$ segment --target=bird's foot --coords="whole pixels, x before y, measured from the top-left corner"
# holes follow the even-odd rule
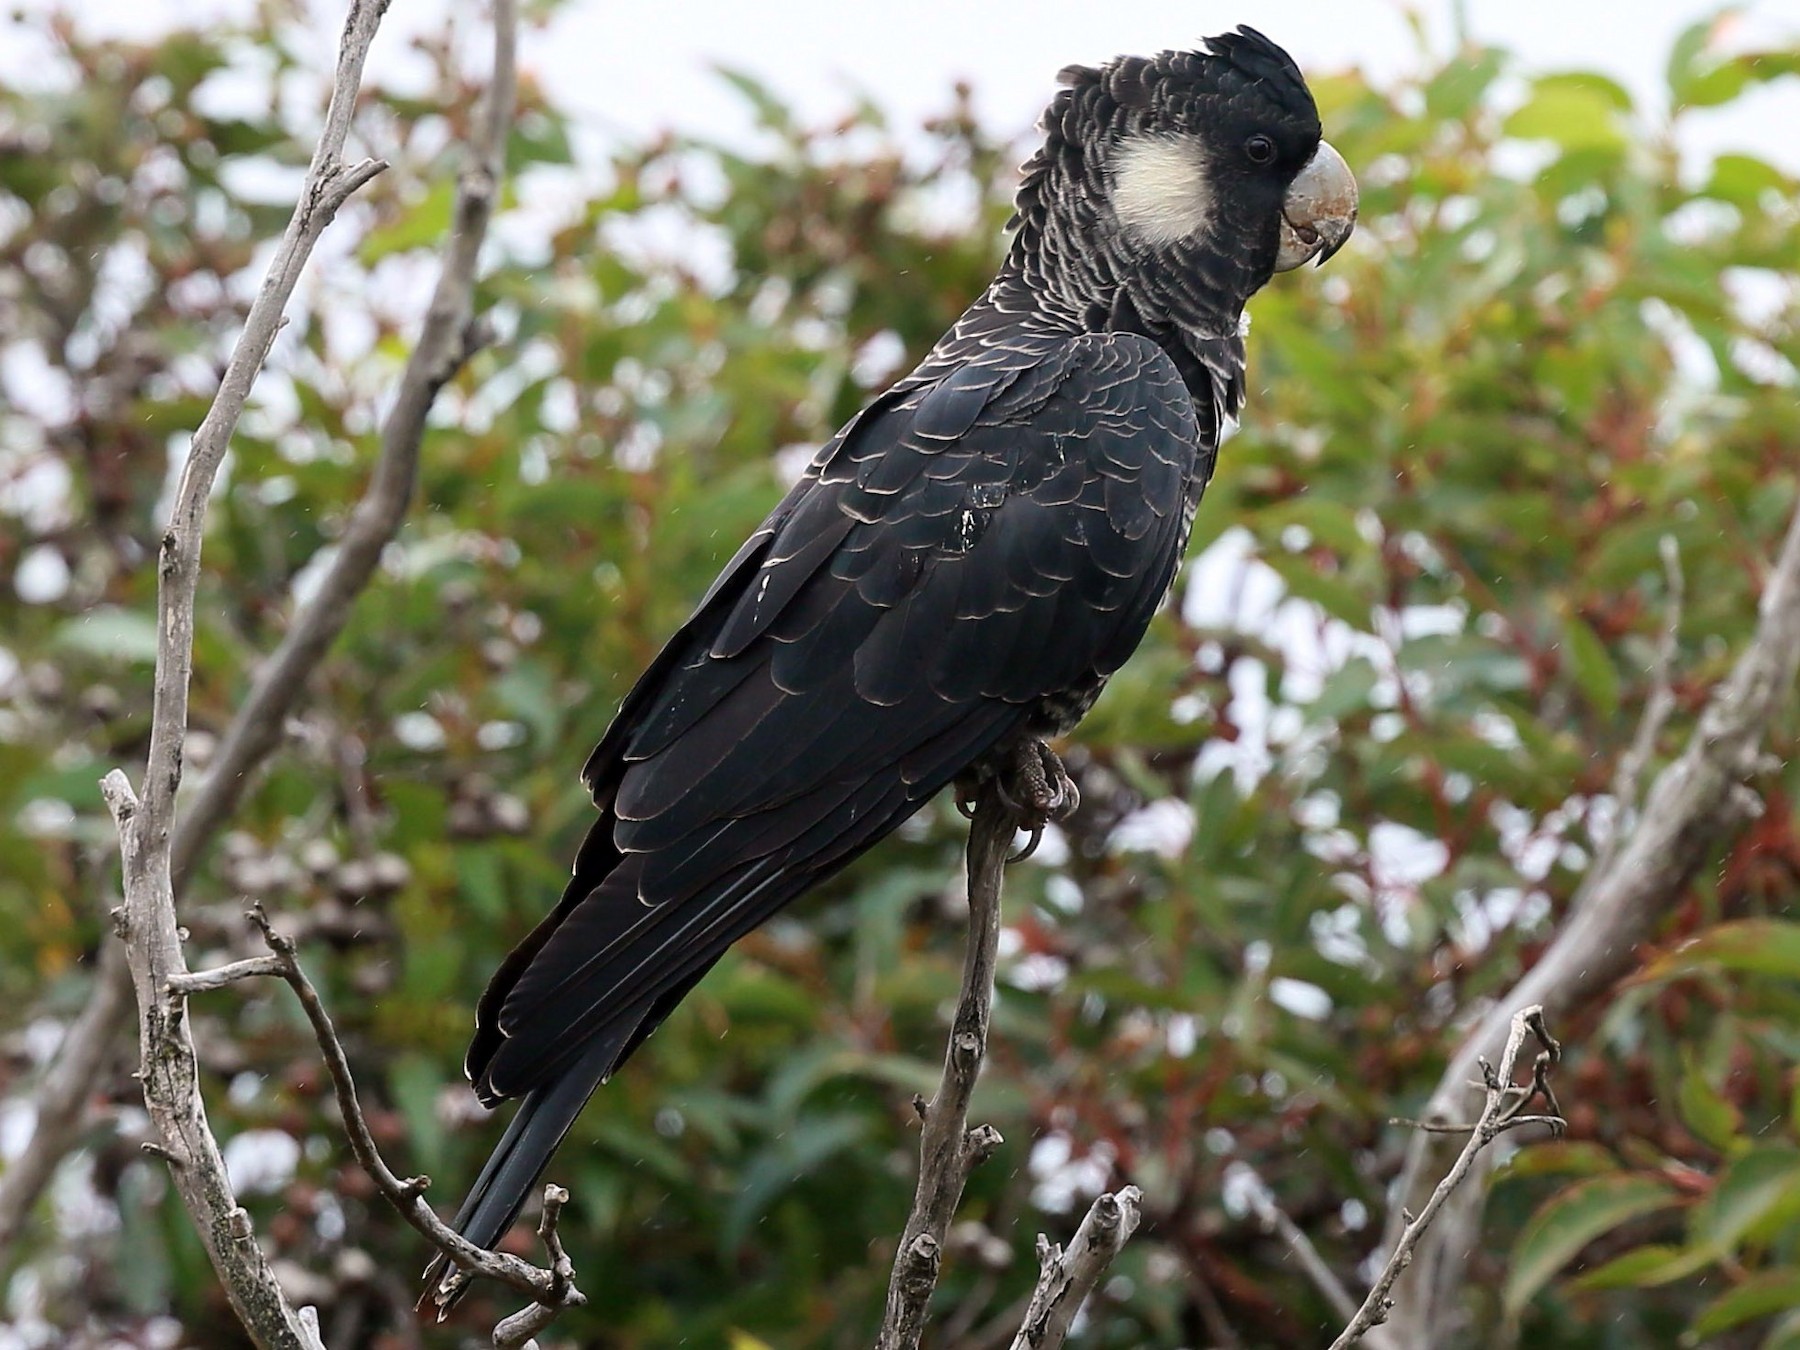
[[[999,763],[993,778],[993,789],[1019,829],[1030,832],[1027,843],[1008,860],[1019,862],[1035,854],[1047,824],[1069,819],[1080,806],[1080,791],[1057,754],[1041,739],[1031,736],[1018,741]],[[959,808],[963,798],[959,791]]]

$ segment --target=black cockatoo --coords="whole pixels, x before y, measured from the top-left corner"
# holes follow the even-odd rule
[[[1030,755],[1058,769],[1039,741],[1071,729],[1138,643],[1176,575],[1197,503],[1213,469],[1222,427],[1244,402],[1244,303],[1278,271],[1330,257],[1352,232],[1356,182],[1322,134],[1315,103],[1293,59],[1263,35],[1243,27],[1192,50],[1067,69],[1043,120],[1045,143],[1023,169],[1010,248],[999,275],[912,372],[874,400],[825,445],[629,693],[582,774],[599,811],[559,904],[502,964],[481,1000],[466,1069],[482,1101],[525,1100],[454,1222],[471,1241],[489,1247],[502,1235],[585,1102],[738,938],[882,839],[952,781]]]

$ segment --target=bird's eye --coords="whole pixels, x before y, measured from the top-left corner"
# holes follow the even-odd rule
[[[1252,163],[1265,166],[1275,158],[1276,149],[1271,137],[1259,134],[1250,137],[1245,143],[1244,149],[1247,156]]]

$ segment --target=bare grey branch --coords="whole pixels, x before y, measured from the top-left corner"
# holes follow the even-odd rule
[[[1564,923],[1538,962],[1502,999],[1479,1017],[1447,1066],[1422,1115],[1430,1123],[1454,1119],[1462,1088],[1482,1057],[1493,1055],[1508,1033],[1507,1007],[1540,1003],[1551,1019],[1560,1019],[1608,987],[1629,969],[1634,952],[1675,903],[1710,852],[1732,837],[1761,810],[1761,800],[1747,782],[1767,770],[1763,743],[1774,721],[1791,702],[1800,662],[1800,512],[1795,513],[1763,590],[1756,631],[1731,672],[1712,694],[1683,752],[1654,776],[1638,819],[1603,868],[1593,868],[1576,892]],[[1454,1327],[1468,1253],[1477,1246],[1485,1188],[1476,1183],[1455,1196],[1435,1234],[1419,1245],[1390,1332],[1403,1350],[1430,1350]],[[1409,1146],[1384,1244],[1390,1249],[1401,1239],[1401,1210],[1417,1204],[1444,1161],[1444,1150],[1422,1133]],[[1670,572],[1671,610],[1664,638],[1678,621],[1679,571],[1664,554]],[[1667,716],[1653,690],[1645,723]],[[1636,742],[1648,743],[1642,726]]]
[[[184,1001],[168,997],[174,981],[187,975],[173,896],[170,847],[185,736],[203,519],[210,489],[248,395],[282,321],[283,310],[316,241],[345,197],[379,168],[368,164],[347,172],[340,161],[367,56],[387,0],[354,0],[347,22],[324,132],[313,156],[298,204],[229,360],[221,386],[190,447],[159,556],[158,642],[148,760],[141,793],[116,769],[104,778],[101,789],[118,827],[123,861],[125,947],[139,1011],[141,1078],[147,1108],[162,1147],[182,1162],[170,1172],[238,1318],[257,1346],[309,1350],[319,1342],[283,1294],[236,1198],[206,1117]]]
[[[1141,1218],[1141,1192],[1134,1185],[1096,1198],[1066,1251],[1039,1236],[1040,1276],[1019,1331],[1012,1344],[1012,1350],[1060,1350],[1077,1313],[1104,1273],[1136,1229]]]
[[[986,1126],[971,1131],[966,1124],[969,1102],[985,1056],[997,959],[1002,875],[1015,831],[1013,818],[990,783],[983,791],[971,822],[967,851],[969,938],[961,990],[947,1047],[941,1084],[929,1104],[914,1103],[922,1118],[920,1171],[912,1206],[896,1254],[876,1350],[912,1350],[919,1345],[928,1304],[937,1281],[946,1234],[972,1167],[999,1145],[999,1133]]]
[[[1281,1207],[1265,1181],[1248,1163],[1238,1162],[1227,1173],[1242,1184],[1253,1212],[1266,1231],[1278,1235],[1292,1252],[1302,1271],[1339,1316],[1347,1321],[1355,1316],[1358,1305],[1326,1263],[1305,1233]]]

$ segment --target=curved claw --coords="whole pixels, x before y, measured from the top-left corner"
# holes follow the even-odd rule
[[[1079,787],[1057,758],[1053,761],[1057,792],[1057,800],[1048,810],[1049,819],[1060,822],[1071,818],[1079,808],[1081,801]],[[1046,749],[1046,756],[1053,754]]]
[[[1021,862],[1033,856],[1041,843],[1045,826],[1039,823],[1030,829],[1028,841],[1016,852],[1009,855],[1006,860],[1007,865]]]
[[[1031,818],[1034,813],[1031,807],[1017,799],[1008,787],[1006,774],[996,775],[992,783],[993,790],[1004,808],[1015,820],[1023,822]]]
[[[983,788],[990,788],[1018,829],[1029,833],[1028,843],[1007,858],[1008,863],[1026,860],[1038,850],[1047,824],[1068,820],[1080,806],[1080,791],[1055,752],[1042,741],[1032,737],[1015,743],[993,766],[991,776],[984,779]],[[963,795],[959,793],[959,809],[963,808]]]
[[[1057,754],[1047,745],[1039,741],[1036,746],[1044,788],[1042,803],[1042,815],[1048,820],[1063,821],[1072,816],[1079,807],[1081,798],[1079,788]]]

